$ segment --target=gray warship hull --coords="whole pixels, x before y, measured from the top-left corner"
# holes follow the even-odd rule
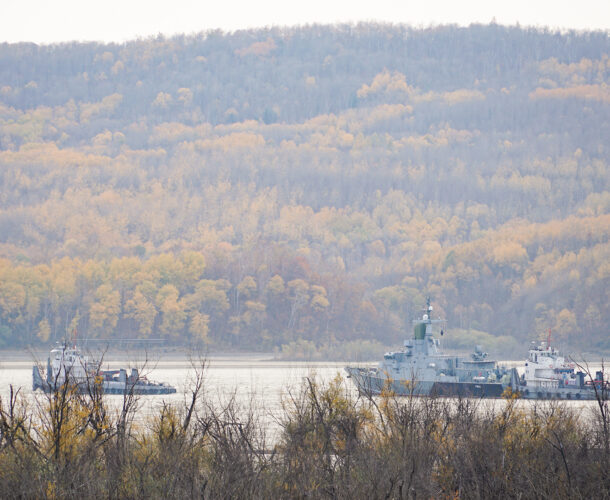
[[[533,400],[583,400],[608,399],[608,389],[600,386],[597,391],[592,386],[572,387],[535,388],[522,384],[515,368],[510,370],[511,377],[509,383],[491,382],[460,382],[440,380],[415,381],[408,379],[392,379],[383,374],[379,374],[378,368],[352,367],[344,368],[361,394],[370,395],[378,395],[385,392],[400,396],[464,397],[483,398],[500,398],[511,393],[516,394],[519,398]]]
[[[392,379],[378,373],[378,369],[357,367],[346,367],[346,371],[356,386],[359,392],[366,395],[378,395],[385,391],[400,396],[463,397],[488,398],[501,398],[507,386],[498,382],[470,381],[472,382],[460,381],[428,380]]]

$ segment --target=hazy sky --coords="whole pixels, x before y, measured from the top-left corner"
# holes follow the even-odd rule
[[[0,42],[32,41],[38,43],[48,43],[72,40],[121,41],[158,34],[193,33],[217,28],[228,31],[254,27],[299,25],[315,23],[354,22],[372,20],[421,26],[450,23],[465,25],[475,22],[488,23],[494,18],[498,23],[512,25],[518,22],[523,26],[547,26],[553,28],[596,29],[610,30],[610,0],[367,0],[303,0],[296,2],[288,0],[78,0],[0,0]]]

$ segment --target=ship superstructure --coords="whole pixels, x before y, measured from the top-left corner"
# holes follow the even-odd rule
[[[97,385],[102,392],[108,394],[165,394],[176,393],[176,389],[172,385],[150,381],[139,373],[138,369],[132,368],[129,374],[126,369],[112,370],[101,370],[99,364],[90,360],[87,356],[83,355],[77,346],[65,342],[52,349],[47,360],[47,366],[43,376],[38,365],[33,365],[33,390],[41,389],[45,392],[52,392],[66,384],[71,385],[81,392],[88,391]]]
[[[603,371],[597,371],[593,380],[587,380],[587,374],[581,370],[576,371],[576,364],[566,359],[550,344],[550,338],[546,341],[531,343],[523,375],[519,378],[513,390],[517,391],[523,398],[530,399],[595,399],[599,397],[607,399],[610,389],[610,384],[604,380]]]
[[[348,374],[361,392],[378,394],[385,390],[401,395],[473,396],[478,397],[500,397],[510,382],[510,371],[498,366],[496,361],[488,359],[487,355],[478,345],[469,357],[463,357],[445,354],[441,350],[440,341],[434,334],[436,327],[443,324],[444,320],[432,318],[433,308],[428,300],[422,318],[414,321],[413,337],[404,342],[404,347],[398,351],[386,353],[383,359],[376,368],[349,366],[345,368]]]

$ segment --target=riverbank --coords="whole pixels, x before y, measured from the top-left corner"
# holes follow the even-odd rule
[[[262,405],[255,399],[239,399],[236,392],[212,391],[205,385],[190,385],[190,390],[152,405],[120,396],[104,398],[65,390],[41,399],[49,404],[39,404],[26,392],[0,399],[0,498],[346,498],[555,498],[609,498],[610,437],[607,404],[603,412],[594,402],[531,402],[512,399],[491,401],[419,398],[396,398],[389,394],[373,399],[359,394],[343,379],[300,374],[297,383],[285,388],[276,405]],[[233,369],[217,377],[224,382]],[[206,384],[215,384],[215,379],[206,378]],[[268,388],[261,395],[268,397]]]

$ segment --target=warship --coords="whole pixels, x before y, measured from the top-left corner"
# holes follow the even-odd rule
[[[433,309],[429,297],[421,319],[414,320],[413,337],[405,341],[403,348],[398,351],[386,353],[377,368],[350,366],[345,367],[348,377],[352,379],[360,392],[367,394],[379,394],[383,391],[388,391],[398,395],[472,397],[499,398],[510,385],[512,377],[517,376],[509,370],[499,366],[497,362],[488,358],[488,354],[483,351],[480,346],[476,346],[473,353],[467,357],[456,356],[443,353],[439,339],[435,337],[435,327],[445,321],[441,319],[432,319]],[[442,328],[439,333],[443,335]]]
[[[501,366],[477,345],[470,356],[456,356],[443,353],[439,339],[435,337],[435,326],[445,323],[443,319],[432,319],[433,309],[428,298],[422,319],[414,320],[413,337],[405,341],[402,349],[384,354],[383,360],[375,367],[347,366],[345,370],[361,393],[369,395],[380,394],[385,391],[401,396],[436,396],[459,397],[496,398],[514,395],[523,399],[606,400],[610,394],[610,383],[604,379],[604,371],[597,371],[594,378],[583,371],[576,371],[577,365],[563,357],[550,343],[550,334],[547,341],[533,342],[521,374],[516,367],[510,368]]]
[[[47,393],[53,392],[67,383],[75,387],[79,392],[84,393],[97,385],[104,394],[128,394],[151,395],[176,393],[176,388],[168,384],[151,381],[144,376],[140,375],[136,368],[132,368],[129,374],[126,369],[110,370],[100,370],[100,362],[90,361],[88,357],[83,355],[80,350],[75,344],[70,346],[65,341],[50,351],[44,378],[38,365],[33,365],[33,391],[40,389]]]

